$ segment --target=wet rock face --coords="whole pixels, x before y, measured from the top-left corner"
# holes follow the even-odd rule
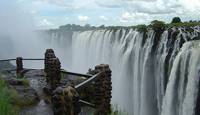
[[[53,107],[54,111],[54,115],[78,115],[79,112],[80,114],[81,108],[80,110],[80,105],[78,101],[79,101],[79,96],[75,89],[73,87],[69,86],[65,87],[58,87],[54,90],[52,98]]]

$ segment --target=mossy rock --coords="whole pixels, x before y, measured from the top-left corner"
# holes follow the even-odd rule
[[[5,81],[9,89],[8,89],[11,99],[12,104],[19,107],[27,106],[32,105],[38,102],[39,100],[39,98],[36,91],[34,90],[36,89],[31,88],[29,84],[29,81],[27,79],[23,79],[7,78],[9,79],[5,79]]]
[[[11,91],[11,96],[12,102],[13,104],[18,106],[21,107],[33,105],[39,101],[39,98],[36,92],[33,88],[29,87],[28,88],[23,86],[15,86]]]

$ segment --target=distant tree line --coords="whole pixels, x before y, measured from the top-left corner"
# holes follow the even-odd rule
[[[134,26],[127,26],[129,27],[121,26],[109,26],[101,25],[97,27],[93,26],[92,26],[89,24],[85,24],[84,26],[73,24],[67,24],[59,27],[59,29],[52,29],[49,31],[55,31],[59,30],[64,31],[84,31],[88,30],[105,29],[109,29],[116,30],[122,28],[132,28],[136,29],[141,32],[146,32],[148,28],[151,28],[156,31],[162,31],[166,28],[168,28],[176,26],[176,27],[179,26],[184,26],[188,27],[189,26],[193,26],[200,25],[200,21],[195,20],[191,20],[187,22],[182,22],[181,18],[179,17],[173,17],[171,21],[171,23],[166,23],[163,21],[158,20],[154,20],[148,25],[143,24]]]
[[[182,22],[181,18],[179,17],[174,17],[173,19],[172,17],[171,23],[165,23],[164,21],[154,20],[149,24],[151,25],[142,25],[132,26],[135,28],[139,31],[142,32],[146,32],[147,30],[147,28],[151,28],[156,31],[162,31],[166,29],[164,28],[178,27],[182,26],[183,27],[190,27],[199,25],[200,27],[200,21],[195,20],[191,20],[187,22]]]

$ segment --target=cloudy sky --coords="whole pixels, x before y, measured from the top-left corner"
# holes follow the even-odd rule
[[[16,1],[17,6],[23,11],[27,13],[31,14],[32,18],[33,18],[34,22],[38,28],[54,28],[65,24],[72,23],[79,24],[83,25],[87,23],[98,26],[103,24],[106,25],[126,25],[147,24],[151,21],[155,19],[162,20],[170,23],[171,18],[175,16],[180,16],[183,21],[194,20],[200,20],[200,0],[10,0],[12,1]],[[3,0],[6,1],[8,0]]]

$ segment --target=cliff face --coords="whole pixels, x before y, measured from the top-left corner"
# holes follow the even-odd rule
[[[143,33],[130,28],[108,29],[104,29],[84,31],[71,31],[71,33],[58,30],[50,33],[51,43],[63,46],[70,54],[68,58],[66,58],[70,63],[70,69],[75,71],[86,72],[88,67],[93,67],[98,64],[103,63],[109,64],[113,72],[112,80],[113,84],[112,99],[112,103],[117,105],[126,111],[131,115],[194,115],[195,112],[199,80],[198,75],[199,67],[200,35],[200,29],[199,25],[194,27],[186,27],[172,28],[160,31],[156,31],[149,29]]]

